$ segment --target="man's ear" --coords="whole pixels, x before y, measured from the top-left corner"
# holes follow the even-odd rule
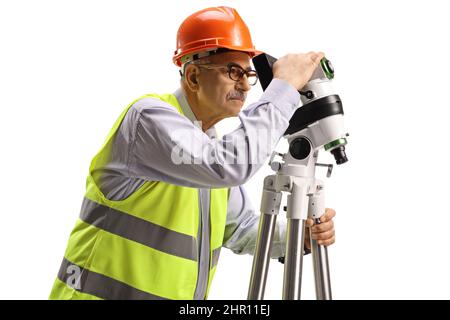
[[[198,82],[199,68],[196,66],[192,65],[188,65],[185,71],[185,76],[186,82],[190,90],[195,92],[196,91],[197,91],[199,86]]]

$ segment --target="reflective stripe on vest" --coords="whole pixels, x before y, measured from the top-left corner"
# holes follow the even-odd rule
[[[108,200],[101,192],[90,174],[87,179],[86,193],[79,218],[71,235],[60,270],[49,298],[59,299],[192,299],[197,285],[198,267],[198,250],[199,206],[198,189],[178,186],[158,181],[147,181],[127,198],[119,201]],[[218,260],[222,243],[226,219],[227,203],[227,189],[210,189],[210,220],[211,228],[208,284],[207,289],[208,293]],[[90,173],[106,164],[111,150],[113,138],[130,107],[137,101],[144,98],[155,98],[169,103],[183,113],[174,95],[147,95],[131,103],[122,113],[114,125],[100,151],[91,162]]]

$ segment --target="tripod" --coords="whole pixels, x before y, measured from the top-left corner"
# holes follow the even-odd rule
[[[289,143],[289,153],[283,154],[274,152],[268,163],[277,174],[265,177],[261,205],[261,212],[258,236],[255,251],[248,295],[248,299],[257,300],[263,299],[269,264],[272,242],[282,198],[282,192],[288,192],[286,211],[287,217],[286,249],[282,298],[288,300],[299,300],[301,291],[302,269],[306,218],[312,218],[316,224],[320,224],[320,217],[325,213],[324,196],[324,183],[315,177],[315,166],[328,166],[327,178],[331,175],[333,165],[321,164],[317,163],[319,151],[325,149],[333,154],[337,164],[348,162],[345,152],[346,136],[343,126],[343,109],[339,96],[332,93],[330,81],[334,75],[334,69],[325,57],[300,95],[304,105],[295,112],[285,133]],[[313,260],[316,296],[320,300],[332,300],[327,248],[312,239],[310,244]],[[253,60],[263,85],[267,84],[274,58],[267,55]],[[283,162],[273,161],[276,156],[280,156]]]

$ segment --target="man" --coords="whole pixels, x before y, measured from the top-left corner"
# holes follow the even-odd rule
[[[50,297],[54,299],[205,299],[215,272],[221,246],[225,246],[237,253],[253,253],[258,225],[258,218],[242,186],[261,166],[287,128],[289,120],[300,102],[298,92],[307,82],[323,55],[319,53],[295,54],[284,56],[273,66],[274,79],[260,99],[241,112],[248,90],[257,80],[255,71],[251,70],[250,58],[258,53],[252,43],[248,29],[234,8],[219,7],[204,9],[188,17],[179,28],[174,63],[181,68],[181,87],[173,94],[144,96],[131,103],[118,118],[100,151],[92,160],[80,217],[70,237],[64,259]],[[323,223],[312,227],[312,237],[319,240],[320,244],[329,245],[334,242],[334,229],[332,219],[335,213],[330,208],[322,218]],[[213,125],[222,119],[238,115],[242,124],[237,129],[221,138],[216,137]],[[284,253],[284,225],[278,224],[272,257],[281,257]]]

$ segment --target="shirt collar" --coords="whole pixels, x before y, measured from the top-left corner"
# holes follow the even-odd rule
[[[184,116],[189,119],[192,123],[201,129],[201,127],[198,121],[189,105],[187,100],[183,92],[182,88],[179,88],[173,93],[177,100],[182,110]],[[217,133],[215,128],[213,125],[212,127],[207,130],[206,129],[205,135],[206,134],[212,139],[217,137]]]

